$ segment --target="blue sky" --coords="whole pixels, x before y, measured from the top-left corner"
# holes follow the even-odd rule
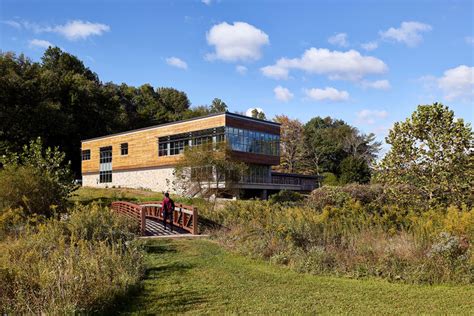
[[[137,85],[148,83],[156,87],[169,86],[185,91],[193,105],[209,104],[214,97],[222,98],[232,111],[244,111],[252,107],[262,108],[269,118],[277,114],[285,114],[305,122],[315,116],[329,116],[343,119],[365,132],[375,132],[381,140],[393,122],[405,119],[418,105],[439,101],[451,107],[460,118],[472,123],[474,116],[474,60],[473,1],[229,1],[225,0],[157,1],[42,1],[0,0],[0,42],[2,51],[23,52],[34,60],[39,60],[46,46],[51,43],[77,56],[104,81]]]

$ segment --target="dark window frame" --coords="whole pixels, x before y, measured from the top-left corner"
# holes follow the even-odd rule
[[[123,143],[120,145],[121,151],[121,156],[124,156],[128,155],[128,143]]]
[[[89,149],[85,150],[82,150],[81,153],[82,162],[83,161],[91,160],[91,150]]]

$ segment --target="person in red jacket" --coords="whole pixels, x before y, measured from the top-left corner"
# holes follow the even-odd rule
[[[162,202],[162,213],[164,229],[166,230],[167,223],[167,219],[171,220],[170,221],[170,230],[173,231],[173,213],[175,208],[174,201],[169,197],[169,193],[167,191],[164,198]]]

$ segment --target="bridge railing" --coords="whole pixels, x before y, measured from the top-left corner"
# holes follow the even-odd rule
[[[136,204],[124,201],[116,201],[111,203],[111,209],[115,211],[120,214],[132,219],[138,223],[140,227],[140,234],[145,235],[146,222],[146,218],[141,206]]]
[[[162,203],[157,201],[143,202],[138,204],[122,201],[116,201],[111,203],[111,208],[118,213],[128,217],[132,219],[138,223],[140,227],[140,234],[145,236],[146,226],[146,217],[163,221],[162,207]],[[196,235],[198,234],[198,211],[196,207],[183,204],[177,202],[171,221],[168,217],[167,222],[173,225]]]
[[[168,217],[167,222],[175,226],[183,229],[195,235],[199,234],[198,233],[198,211],[196,207],[179,203],[176,203],[171,221]],[[163,221],[162,206],[162,201],[150,201],[148,202],[143,202],[139,204],[143,209],[146,217],[152,218]]]

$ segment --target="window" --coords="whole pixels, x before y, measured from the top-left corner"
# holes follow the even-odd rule
[[[102,164],[107,163],[111,163],[112,161],[112,146],[107,146],[109,147],[101,147],[100,150],[100,163]]]
[[[226,127],[226,137],[231,146],[232,150],[260,154],[279,156],[279,146],[280,139],[279,135],[272,134],[236,128],[230,127]]]
[[[112,181],[112,171],[110,170],[108,171],[100,171],[99,176],[99,182],[102,183],[111,183]]]
[[[112,146],[108,146],[106,147],[102,147],[100,148],[99,169],[99,182],[102,183],[108,183],[112,182]]]
[[[128,143],[122,143],[121,146],[121,155],[128,155]]]
[[[211,143],[216,142],[223,142],[225,139],[225,127],[217,127],[219,128],[214,128],[202,130],[186,133],[177,134],[163,137],[159,137],[158,142],[158,156],[178,155],[183,153],[186,147],[199,145]]]
[[[85,160],[90,160],[91,158],[91,151],[89,150],[83,150],[82,153],[82,158],[83,162]]]

